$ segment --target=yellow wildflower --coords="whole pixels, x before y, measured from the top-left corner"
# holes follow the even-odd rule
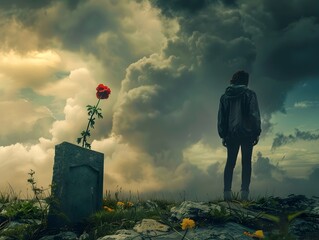
[[[105,208],[103,209],[109,212],[113,212],[115,210],[106,206],[102,207]]]
[[[119,207],[123,207],[125,204],[124,203],[119,201],[118,203],[117,201],[117,206]]]
[[[184,230],[194,228],[195,226],[195,221],[189,218],[184,218],[181,224],[181,228]]]
[[[260,238],[258,239],[263,239],[264,237],[264,235],[263,230],[259,230],[255,231],[255,233],[244,232],[244,235],[251,237]]]

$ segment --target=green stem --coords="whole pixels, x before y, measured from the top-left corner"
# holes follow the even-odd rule
[[[181,240],[185,240],[184,239],[188,231],[188,228],[187,228]]]
[[[87,127],[85,132],[87,133],[88,129],[89,129],[90,123],[92,120],[95,113],[95,111],[93,111],[88,122]],[[84,147],[84,145],[86,142],[86,135],[84,135],[83,138],[82,147]],[[94,106],[95,110],[98,106],[101,99],[99,98],[97,103],[95,107]]]

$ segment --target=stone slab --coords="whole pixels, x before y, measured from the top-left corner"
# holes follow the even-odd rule
[[[52,193],[53,201],[50,208],[48,221],[49,227],[53,227],[53,228],[77,224],[95,212],[102,209],[103,193],[104,155],[103,153],[98,152],[83,148],[67,142],[63,142],[55,147],[55,155],[52,182]]]

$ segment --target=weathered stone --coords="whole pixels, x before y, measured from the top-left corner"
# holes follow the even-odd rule
[[[241,215],[246,217],[244,218],[250,219],[254,219],[257,217],[263,217],[259,214],[262,212],[258,211],[257,213],[257,211],[255,212],[246,208],[242,207],[241,204],[234,202],[220,202],[219,205],[225,207],[227,212],[228,213],[234,215],[232,216]]]
[[[221,240],[228,240],[232,239],[241,240],[247,240],[252,239],[242,234],[246,231],[250,232],[254,232],[254,231],[241,225],[234,223],[227,223],[223,225],[213,226],[209,226],[200,228],[190,229],[187,233],[185,238],[195,240],[202,240],[206,239],[208,240],[212,239]],[[163,232],[159,235],[153,236],[149,234],[140,233],[140,235],[135,232],[131,230],[120,230],[114,235],[108,235],[98,239],[99,240],[132,240],[130,239],[139,240],[145,239],[168,240],[180,240],[185,233],[185,231],[179,230],[180,231],[174,230],[176,231]]]
[[[190,239],[199,240],[207,239],[222,240],[228,240],[232,239],[241,240],[248,240],[252,238],[247,236],[246,236],[242,233],[247,232],[254,232],[254,231],[239,224],[230,222],[223,225],[214,226],[205,228],[199,228],[192,232],[191,230],[190,234],[186,236]]]
[[[26,223],[22,223],[17,221],[11,221],[7,223],[5,227],[1,232],[3,232],[3,233],[8,231],[11,230],[21,228],[27,227],[30,224]]]
[[[131,239],[138,240],[142,240],[142,237],[139,236],[139,234],[132,230],[119,230],[113,235],[107,235],[103,237],[97,239],[100,240],[133,240]]]
[[[134,228],[133,228],[136,232],[141,233],[145,235],[152,236],[156,236],[160,235],[164,232],[168,232],[170,228],[170,227],[157,221],[153,219],[143,219],[141,222],[134,226]]]
[[[319,235],[319,221],[317,221],[317,223],[313,221],[309,221],[302,219],[295,219],[290,225],[289,230],[292,234],[298,236],[302,236],[304,237],[310,234],[312,234],[316,233],[317,238]],[[307,239],[309,238],[304,238]]]
[[[180,206],[171,208],[171,213],[172,213],[171,217],[174,219],[181,220],[184,218],[190,218],[194,220],[197,220],[209,217],[210,216],[210,212],[215,208],[220,210],[220,206],[219,206],[215,204],[210,204],[202,202],[198,202],[186,201],[180,204]]]
[[[55,158],[52,182],[52,190],[53,202],[50,207],[48,222],[50,228],[55,228],[67,225],[74,225],[82,221],[90,215],[98,210],[102,209],[104,155],[101,153],[80,147],[76,145],[65,142],[55,146]]]
[[[58,240],[56,239],[61,240],[76,240],[78,239],[75,233],[71,232],[61,232],[61,233],[54,235],[45,236],[39,239],[42,240]]]
[[[0,240],[11,240],[12,238],[4,236],[0,236]]]
[[[84,231],[81,235],[80,234],[79,240],[86,240],[90,239],[90,238],[89,234]]]
[[[154,210],[158,209],[158,204],[156,202],[149,200],[148,200],[144,202],[139,202],[134,205],[135,208],[137,209],[141,209],[149,211],[156,211]]]
[[[319,216],[319,206],[315,207],[310,211],[311,213]]]

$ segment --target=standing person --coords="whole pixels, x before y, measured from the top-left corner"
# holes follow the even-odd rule
[[[242,173],[241,196],[241,200],[248,200],[250,180],[251,180],[251,162],[253,146],[257,144],[259,140],[259,136],[261,132],[261,125],[259,108],[256,93],[252,90],[248,88],[249,74],[244,71],[237,71],[232,77],[230,81],[230,86],[226,88],[225,93],[221,96],[220,100],[218,116],[218,131],[219,135],[222,139],[222,143],[227,149],[227,160],[224,172],[224,200],[229,201],[232,195],[231,188],[232,184],[233,172],[236,162],[239,149],[241,147],[242,165]]]

